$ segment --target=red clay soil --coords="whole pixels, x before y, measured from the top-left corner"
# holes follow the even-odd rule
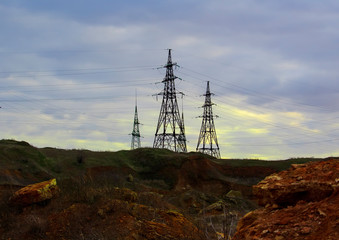
[[[210,160],[193,156],[187,161],[186,161],[177,173],[177,182],[175,188],[177,190],[186,189],[187,187],[191,187],[200,191],[208,193],[212,193],[219,196],[224,194],[231,190],[241,191],[244,196],[252,198],[252,187],[254,179],[261,179],[277,171],[268,167],[233,167],[226,164],[224,165],[218,164]]]
[[[0,182],[3,184],[16,185],[25,186],[25,185],[34,183],[52,178],[52,176],[46,173],[41,171],[37,173],[34,175],[26,171],[23,171],[19,169],[0,169]]]
[[[203,192],[221,196],[232,190],[241,191],[244,197],[253,198],[252,193],[252,185],[256,183],[256,179],[261,179],[277,171],[268,167],[233,167],[226,164],[222,165],[200,156],[190,156],[187,161],[184,161],[183,165],[178,168],[171,166],[166,166],[153,173],[149,173],[148,179],[164,179],[166,183],[172,182],[172,186],[175,191],[184,191],[190,188]],[[135,171],[127,167],[122,168],[109,166],[102,166],[87,169],[87,176],[97,180],[101,178],[106,178],[115,181],[125,180],[127,175],[131,174],[135,176],[139,175]]]
[[[88,198],[84,201],[76,203],[64,194],[61,193],[59,197],[52,200],[47,206],[34,205],[28,206],[15,213],[15,208],[11,208],[11,212],[5,213],[0,207],[0,239],[18,239],[34,240],[45,239],[49,240],[60,239],[70,240],[77,239],[96,239],[137,240],[205,240],[203,234],[193,223],[193,222],[177,211],[170,205],[165,202],[154,193],[144,194],[146,193],[138,194],[130,189],[120,188],[114,188],[105,193],[105,189],[95,188],[87,188],[85,193]],[[95,196],[101,197],[97,200]],[[161,201],[156,204],[155,201]]]
[[[258,239],[277,240],[290,239],[299,240],[339,240],[339,160],[332,159],[327,161],[317,162],[299,165],[295,165],[290,169],[268,177],[254,187],[254,193],[259,200],[259,204],[266,204],[265,208],[259,209],[249,213],[242,218],[237,227],[237,231],[232,240]]]
[[[132,173],[134,174],[135,173],[131,168],[125,167],[106,166],[97,166],[99,167],[94,167],[88,168],[86,174],[91,177],[95,179],[99,178],[103,176],[110,175],[122,174],[125,176]]]
[[[74,204],[67,209],[59,213],[49,216],[47,231],[45,239],[73,239],[74,236],[84,236],[84,239],[137,239],[144,240],[151,239],[155,240],[160,239],[168,240],[185,239],[189,240],[198,239],[203,239],[202,235],[196,227],[180,213],[170,210],[162,210],[153,208],[149,206],[121,200],[113,199],[114,200],[105,201],[95,205],[81,204]]]

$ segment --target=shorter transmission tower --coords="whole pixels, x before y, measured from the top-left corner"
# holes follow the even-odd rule
[[[140,134],[139,127],[140,123],[138,119],[137,102],[137,95],[135,98],[135,112],[134,117],[133,130],[131,134],[132,136],[131,144],[131,148],[132,150],[141,147],[140,138],[141,137]]]
[[[204,94],[205,98],[205,102],[203,106],[202,107],[204,108],[203,115],[198,117],[202,117],[202,123],[196,150],[197,151],[210,155],[217,158],[220,158],[220,152],[217,137],[216,131],[215,129],[212,109],[212,105],[214,105],[215,104],[211,102],[211,95],[215,95],[214,94],[210,92],[209,81],[207,83],[207,87],[206,94]]]

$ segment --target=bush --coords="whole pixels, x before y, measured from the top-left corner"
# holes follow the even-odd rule
[[[77,156],[77,163],[79,164],[83,164],[84,162],[84,155],[81,151]]]

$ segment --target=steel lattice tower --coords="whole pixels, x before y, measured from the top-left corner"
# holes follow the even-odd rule
[[[212,105],[214,105],[215,104],[211,102],[211,95],[215,95],[210,92],[209,81],[207,83],[207,87],[206,94],[204,94],[205,98],[205,102],[203,106],[202,106],[204,109],[202,118],[202,123],[198,141],[196,151],[198,151],[212,156],[218,158],[220,158],[220,152],[217,137],[216,131],[215,129],[212,109]]]
[[[169,49],[168,54],[168,59],[167,64],[163,67],[166,68],[166,73],[165,77],[162,82],[164,83],[164,90],[158,95],[163,95],[162,103],[161,107],[156,131],[153,146],[155,148],[164,148],[169,149],[176,152],[187,152],[186,141],[183,118],[180,114],[176,95],[177,93],[175,87],[175,79],[177,78],[173,73],[173,66],[177,66],[177,64],[172,62],[171,53],[171,49]]]
[[[133,130],[131,134],[132,136],[131,145],[131,149],[141,148],[140,137],[139,125],[140,125],[138,118],[137,103],[137,98],[136,96],[135,108],[134,121],[133,126]]]

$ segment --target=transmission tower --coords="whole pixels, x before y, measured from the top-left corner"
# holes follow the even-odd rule
[[[140,125],[138,118],[137,103],[137,95],[135,98],[135,112],[134,117],[133,130],[131,134],[132,136],[131,145],[131,149],[141,148],[140,137],[139,125]]]
[[[169,149],[176,152],[187,152],[186,141],[183,118],[180,114],[176,95],[177,95],[175,87],[175,79],[177,78],[173,73],[173,66],[177,66],[177,64],[172,62],[171,53],[171,49],[169,49],[168,54],[168,59],[167,64],[163,67],[166,68],[166,73],[165,77],[162,82],[164,83],[164,90],[157,95],[163,95],[162,103],[161,107],[156,131],[153,146],[155,148],[164,148]],[[178,92],[180,94],[184,93]]]
[[[217,158],[220,158],[220,152],[217,137],[213,118],[214,116],[212,112],[212,105],[214,105],[215,104],[211,102],[211,95],[215,95],[210,92],[209,81],[207,83],[207,87],[206,94],[204,94],[205,98],[205,102],[203,106],[204,110],[202,116],[200,116],[202,119],[202,123],[196,150],[197,151],[210,155]]]

